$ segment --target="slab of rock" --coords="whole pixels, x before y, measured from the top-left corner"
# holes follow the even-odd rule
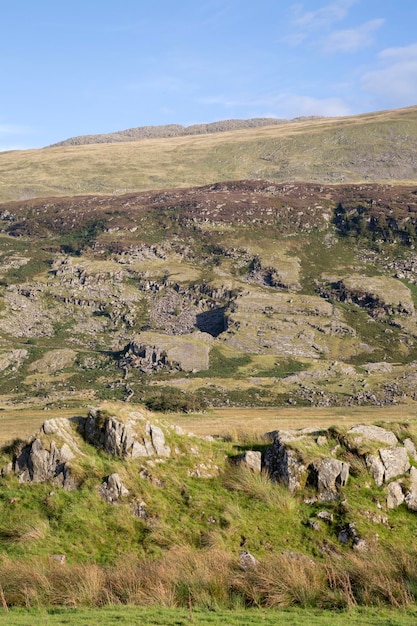
[[[262,468],[262,455],[260,451],[247,450],[236,459],[236,463],[240,466],[251,470],[256,473],[260,473]]]
[[[407,450],[403,447],[393,447],[389,448],[382,448],[378,450],[382,461],[385,468],[384,481],[387,482],[400,475],[407,473],[411,467]]]
[[[354,444],[357,445],[361,445],[364,439],[393,446],[398,445],[398,440],[395,434],[390,431],[380,427],[372,425],[358,425],[350,429],[347,433],[347,435],[355,435]]]
[[[408,438],[403,441],[403,444],[408,453],[411,457],[412,459],[417,460],[417,452],[416,447],[414,443],[411,439]]]
[[[150,424],[150,422],[147,422],[145,429],[146,434],[150,437],[152,447],[156,455],[162,457],[169,457],[171,453],[170,447],[166,445],[165,441],[165,437],[163,432],[160,427]]]
[[[382,486],[384,481],[385,473],[385,468],[379,456],[373,455],[369,454],[371,455],[367,455],[365,459],[366,465],[372,477],[374,478],[375,482],[378,486]]]
[[[398,476],[406,474],[411,467],[407,450],[403,447],[395,446],[396,447],[382,448],[378,449],[378,455],[366,455],[366,464],[377,485],[381,486],[384,482],[388,482]]]
[[[387,509],[393,509],[399,506],[404,502],[405,498],[400,481],[394,481],[389,483],[387,487],[388,494],[387,497]]]
[[[51,418],[43,423],[40,430],[47,435],[54,435],[65,442],[73,455],[76,456],[84,456],[78,445],[74,435],[73,423],[78,423],[80,418],[75,418],[71,419],[65,418]]]
[[[308,466],[309,474],[309,480],[316,488],[319,493],[320,500],[327,501],[334,499],[338,496],[338,487],[346,485],[349,475],[349,464],[333,458],[319,459]]]

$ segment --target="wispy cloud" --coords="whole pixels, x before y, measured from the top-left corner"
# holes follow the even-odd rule
[[[383,96],[390,106],[405,106],[417,103],[417,42],[408,46],[392,48],[388,48],[380,52],[378,56],[378,66],[375,70],[367,72],[362,78],[362,87],[367,91],[379,96]]]
[[[357,0],[336,0],[314,11],[306,11],[301,3],[293,5],[293,24],[301,30],[313,31],[324,27],[329,28],[334,24],[346,18],[351,7],[359,1]]]
[[[318,115],[325,116],[343,116],[351,114],[352,112],[348,104],[338,97],[318,98],[306,95],[300,95],[292,93],[285,93],[262,98],[252,99],[244,98],[240,99],[219,95],[198,100],[201,103],[209,105],[222,106],[226,109],[233,108],[235,111],[242,108],[242,114],[245,115],[245,111],[250,111],[249,115],[253,117],[279,117],[290,118],[302,116]]]
[[[374,34],[386,21],[381,18],[369,21],[355,28],[340,30],[336,30],[329,34],[329,36],[323,40],[323,50],[328,53],[340,52],[351,53],[356,52],[361,49],[368,47],[374,43]]]
[[[5,124],[0,123],[0,135],[19,135],[26,134],[31,131],[31,129],[27,127],[19,125],[13,124]]]
[[[293,17],[291,23],[293,30],[280,40],[294,48],[308,41],[326,53],[352,53],[369,46],[374,42],[376,31],[384,24],[385,20],[381,18],[371,20],[352,28],[344,29],[337,29],[336,25],[347,18],[352,7],[357,4],[358,0],[337,0],[312,11],[305,10],[303,3],[293,5],[292,10]]]
[[[29,141],[29,136],[32,137],[37,134],[37,130],[28,126],[10,123],[0,122],[0,152],[15,150],[23,150],[33,148],[33,142]]]

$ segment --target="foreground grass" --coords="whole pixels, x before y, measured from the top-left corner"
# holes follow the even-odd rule
[[[182,609],[123,607],[110,607],[101,609],[80,609],[22,610],[15,609],[0,615],[0,624],[11,626],[36,626],[69,624],[73,626],[98,626],[114,624],[152,626],[172,626],[211,625],[216,626],[224,624],[231,626],[244,624],[248,626],[268,625],[315,626],[345,626],[350,625],[370,626],[383,624],[387,626],[402,626],[415,625],[417,618],[417,609],[413,608],[406,611],[367,608],[340,612],[324,611],[305,609],[268,610],[256,609],[228,611],[188,610]]]

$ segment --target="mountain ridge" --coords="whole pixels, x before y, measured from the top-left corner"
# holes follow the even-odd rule
[[[100,134],[74,136],[62,141],[53,144],[46,147],[55,147],[81,145],[86,145],[98,143],[110,143],[136,141],[144,139],[153,139],[195,135],[200,135],[246,129],[285,124],[293,122],[305,121],[317,119],[321,119],[323,116],[302,116],[291,119],[277,118],[270,117],[264,118],[236,119],[229,119],[208,123],[203,123],[186,126],[179,124],[153,125],[146,125],[108,133]]]

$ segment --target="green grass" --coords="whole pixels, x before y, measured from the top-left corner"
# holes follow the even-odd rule
[[[12,626],[25,626],[29,623],[33,626],[62,626],[66,624],[73,626],[110,626],[114,624],[121,624],[127,626],[135,626],[139,623],[143,626],[209,626],[221,626],[225,624],[232,626],[239,626],[243,624],[250,626],[287,626],[350,626],[414,626],[417,619],[417,609],[411,609],[407,611],[379,609],[354,609],[347,611],[325,611],[306,609],[265,610],[261,609],[252,609],[228,611],[220,610],[212,611],[197,609],[192,610],[151,607],[107,607],[99,609],[77,609],[65,608],[45,610],[33,610],[13,609],[6,613],[0,614],[0,622]]]
[[[210,352],[210,360],[208,369],[192,374],[193,377],[200,378],[210,378],[214,377],[219,378],[239,377],[239,369],[251,362],[251,357],[248,355],[236,356],[238,357],[226,356],[218,347],[213,347]]]

